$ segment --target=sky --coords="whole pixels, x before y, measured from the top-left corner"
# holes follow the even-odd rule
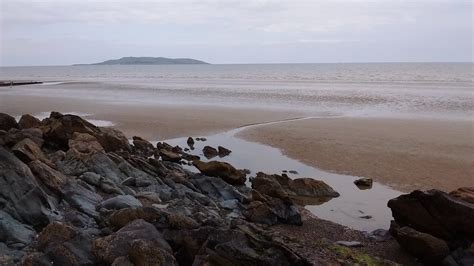
[[[473,60],[473,5],[471,0],[296,0],[213,1],[201,0],[148,1],[104,0],[100,1],[80,0],[0,0],[0,66],[53,65],[66,65],[80,63],[91,63],[128,56],[158,56],[176,58],[192,58],[220,64],[243,63],[308,63],[331,62],[464,62]]]

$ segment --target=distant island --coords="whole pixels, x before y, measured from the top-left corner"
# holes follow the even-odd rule
[[[76,64],[79,65],[160,65],[181,64],[209,64],[209,63],[202,61],[194,59],[186,58],[176,58],[154,57],[123,57],[123,58],[104,61],[104,62],[89,64]]]

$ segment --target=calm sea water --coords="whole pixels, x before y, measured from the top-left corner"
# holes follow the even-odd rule
[[[276,64],[254,65],[171,65],[149,66],[68,66],[36,67],[0,67],[0,80],[37,80],[49,82],[41,86],[31,86],[17,87],[13,90],[3,89],[0,94],[31,94],[46,95],[51,94],[69,97],[112,101],[120,103],[185,104],[244,106],[270,108],[283,108],[306,111],[312,115],[327,113],[350,116],[411,117],[421,117],[471,120],[474,114],[473,63],[368,63],[364,64]]]

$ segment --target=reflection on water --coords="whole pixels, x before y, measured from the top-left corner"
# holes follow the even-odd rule
[[[250,125],[222,133],[206,136],[207,142],[196,141],[194,145],[195,150],[190,150],[190,154],[199,155],[203,161],[209,161],[202,155],[202,148],[207,145],[216,147],[220,145],[232,150],[230,155],[222,158],[216,157],[210,160],[225,161],[240,169],[248,169],[252,172],[248,176],[254,176],[260,171],[270,174],[280,174],[285,170],[296,170],[298,174],[286,173],[290,178],[307,177],[314,178],[325,182],[342,195],[337,198],[331,199],[323,204],[321,200],[314,202],[306,202],[306,208],[320,218],[332,221],[358,230],[369,231],[381,228],[388,229],[392,217],[391,212],[386,205],[389,199],[396,197],[402,193],[381,184],[374,182],[372,189],[361,190],[353,183],[358,177],[327,172],[309,166],[283,155],[279,149],[265,145],[240,139],[234,135],[244,129],[260,125]],[[165,140],[168,144],[187,147],[186,138],[178,138]],[[198,171],[192,166],[184,166],[192,171]],[[311,118],[297,118],[301,119],[313,119]],[[367,219],[367,215],[373,218]]]

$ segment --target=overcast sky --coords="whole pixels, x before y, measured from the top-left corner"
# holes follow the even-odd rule
[[[317,0],[307,1],[291,0],[221,1],[189,0],[161,1],[132,1],[46,0],[40,1],[0,0],[0,65],[64,65],[78,63],[89,63],[127,56],[189,57],[215,63],[298,63],[321,62],[472,61],[473,27],[473,9],[471,0]]]

